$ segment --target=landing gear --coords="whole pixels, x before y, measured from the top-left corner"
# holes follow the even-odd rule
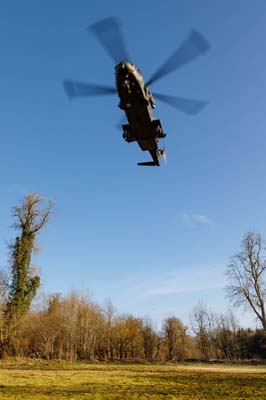
[[[165,138],[166,136],[166,132],[165,134],[162,130],[162,127],[161,126],[157,126],[155,129],[156,133],[158,138]]]
[[[130,125],[128,124],[124,125],[122,125],[123,129],[123,134],[122,136],[124,140],[130,143],[131,142],[136,141],[136,139],[133,135],[133,132],[131,132]]]
[[[166,152],[166,150],[164,147],[163,149],[159,149],[158,148],[157,153],[159,157],[164,156],[165,156]]]
[[[158,158],[163,158],[165,165],[167,160],[166,157],[166,149],[164,146],[162,149],[158,149],[157,152]]]
[[[154,129],[156,133],[156,137],[160,139],[160,138],[164,138],[166,137],[166,133],[163,132],[163,128],[160,120],[154,120],[153,119],[152,124],[154,127]]]

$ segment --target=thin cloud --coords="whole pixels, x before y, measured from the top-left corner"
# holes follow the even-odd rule
[[[162,296],[174,294],[179,294],[197,292],[208,290],[221,289],[225,287],[225,283],[224,278],[221,273],[220,269],[209,267],[207,268],[192,269],[186,270],[182,269],[178,271],[173,272],[171,276],[166,277],[162,276],[158,276],[150,282],[142,287],[141,297],[154,296]]]
[[[213,282],[202,284],[192,285],[185,287],[179,286],[178,283],[173,284],[172,282],[169,282],[169,284],[148,289],[143,293],[144,296],[165,295],[175,294],[179,294],[193,292],[199,292],[199,291],[215,289],[224,288],[224,284],[220,282],[217,282],[213,283]]]
[[[183,213],[180,218],[183,223],[188,226],[193,226],[202,224],[207,225],[212,225],[212,222],[208,215],[204,214],[191,214]]]
[[[125,293],[136,300],[151,297],[165,297],[173,295],[179,295],[191,293],[196,293],[213,290],[224,289],[226,284],[224,274],[224,266],[199,265],[196,267],[183,267],[168,271],[163,272],[155,271],[136,274],[127,277],[127,279],[117,280],[115,284],[108,284],[108,290],[112,289],[117,293]]]

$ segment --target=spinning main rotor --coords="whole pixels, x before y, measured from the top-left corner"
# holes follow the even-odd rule
[[[208,41],[194,29],[177,49],[151,76],[145,84],[146,87],[161,79],[165,76],[196,59],[200,56],[205,54],[210,48]],[[115,63],[116,65],[123,61],[128,61],[130,58],[126,49],[122,33],[120,27],[121,25],[118,19],[114,17],[109,17],[88,27],[88,31],[92,32],[103,47]],[[70,98],[115,94],[117,91],[114,86],[99,85],[69,80],[65,80],[63,84],[67,93]],[[194,115],[201,111],[209,102],[161,94],[152,92],[155,98],[170,105],[175,108],[190,115]]]

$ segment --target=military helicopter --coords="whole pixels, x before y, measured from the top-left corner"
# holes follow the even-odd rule
[[[139,69],[129,59],[124,43],[123,37],[121,33],[119,20],[114,17],[109,17],[88,27],[87,30],[93,33],[115,62],[116,87],[98,85],[70,80],[65,80],[63,84],[67,94],[71,98],[83,96],[106,95],[118,93],[120,99],[119,106],[125,113],[128,123],[122,125],[124,140],[129,143],[136,141],[141,149],[150,153],[152,161],[137,163],[141,166],[159,166],[161,157],[166,158],[166,148],[158,149],[158,141],[166,136],[160,120],[154,118],[152,111],[155,107],[155,98],[168,104],[190,115],[196,114],[206,106],[207,102],[160,94],[161,93],[151,93],[148,86],[170,73],[209,51],[210,46],[206,39],[198,32],[193,30],[176,51],[157,69],[146,83]]]

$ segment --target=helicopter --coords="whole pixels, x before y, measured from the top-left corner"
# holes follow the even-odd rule
[[[196,30],[192,30],[188,36],[172,55],[155,71],[146,83],[141,72],[134,63],[131,62],[125,47],[123,37],[120,28],[121,25],[118,19],[114,17],[108,17],[88,27],[87,30],[93,33],[103,47],[111,57],[115,63],[115,70],[116,86],[107,86],[81,82],[68,79],[64,80],[63,85],[69,98],[114,94],[118,93],[119,99],[119,106],[124,112],[127,119],[128,123],[122,125],[123,133],[123,138],[127,143],[137,142],[141,150],[149,152],[153,161],[141,162],[138,163],[139,166],[160,166],[160,158],[163,157],[166,161],[166,150],[164,146],[161,150],[158,146],[159,140],[166,137],[161,121],[153,117],[153,109],[156,107],[155,98],[168,104],[184,112],[189,115],[194,115],[201,111],[208,103],[207,101],[194,100],[157,93],[151,93],[149,86],[173,71],[194,60],[205,53],[210,49],[210,45],[206,39]]]

